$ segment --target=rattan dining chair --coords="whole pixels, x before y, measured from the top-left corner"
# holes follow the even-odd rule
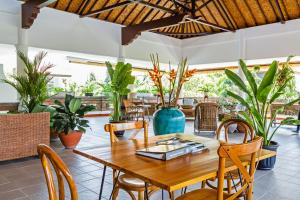
[[[131,101],[127,99],[124,99],[123,102],[125,110],[125,116],[130,120],[137,120],[141,119],[144,120],[145,116],[145,111],[143,107],[138,105],[137,105]]]
[[[223,121],[218,128],[216,132],[216,139],[222,142],[231,143],[246,143],[253,140],[254,136],[254,131],[251,125],[249,124],[245,121],[241,119],[230,119]],[[229,172],[228,171],[225,175],[225,179],[227,183],[226,189],[225,187],[224,189],[229,193],[227,194],[231,194],[232,190],[237,188],[236,187],[241,184],[240,183],[240,177],[237,169]],[[237,138],[235,142],[231,139],[230,138],[229,129],[231,125],[237,125],[241,127],[243,131],[238,133],[238,134],[242,136],[242,141],[240,141],[241,137],[240,139],[236,133],[235,135],[236,139]],[[204,186],[206,185],[211,188],[216,189],[218,189],[210,183],[213,181],[215,181],[215,179],[208,179],[210,180],[203,181],[202,184],[202,188],[206,187]]]
[[[78,200],[78,195],[76,185],[74,180],[68,168],[61,158],[57,155],[57,153],[48,146],[44,144],[39,144],[37,147],[37,151],[39,155],[39,157],[41,161],[45,176],[49,195],[49,200],[63,200],[65,199],[64,178],[67,182],[69,187],[71,198],[71,200]],[[54,178],[51,169],[51,164],[56,173],[58,183],[59,199],[57,196],[57,192],[55,187]]]
[[[253,140],[247,143],[243,144],[233,144],[221,143],[218,150],[219,160],[218,179],[218,183],[217,190],[213,189],[200,189],[189,192],[177,198],[176,200],[234,200],[239,199],[242,195],[246,195],[246,200],[252,200],[252,195],[254,179],[254,175],[257,167],[256,160],[259,155],[262,145],[263,137],[258,137]],[[243,181],[241,182],[241,186],[235,193],[231,194],[226,193],[223,191],[224,187],[224,181],[226,173],[225,169],[226,161],[229,160],[237,167],[243,177]],[[246,161],[251,166],[247,167]]]
[[[194,133],[198,133],[202,131],[211,131],[215,132],[217,129],[217,118],[218,108],[218,104],[214,102],[201,102],[196,105],[195,110]]]
[[[113,200],[117,199],[118,194],[120,189],[122,189],[128,193],[132,199],[132,200],[136,200],[135,196],[133,192],[137,192],[138,194],[138,200],[142,200],[144,199],[145,187],[145,182],[142,180],[127,174],[121,174],[115,170],[113,170],[114,187],[113,192],[112,198]],[[148,123],[145,121],[135,121],[137,122],[118,123],[114,123],[106,124],[104,128],[106,132],[110,132],[110,137],[111,145],[119,141],[119,140],[114,133],[115,131],[130,130],[138,130],[143,129],[144,131],[144,142],[147,143],[148,141]],[[154,186],[149,185],[148,190],[150,195],[155,191],[159,189]],[[134,132],[130,139],[134,139],[136,136],[138,132]]]

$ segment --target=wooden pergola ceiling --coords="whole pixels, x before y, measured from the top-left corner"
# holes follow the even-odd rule
[[[279,22],[283,23],[288,20],[300,18],[300,0],[55,0],[28,0],[23,5],[35,3],[35,5],[46,5],[52,8],[77,14],[81,17],[90,17],[123,25],[122,32],[122,44],[127,45],[143,31],[149,31],[181,39],[189,38],[227,31],[234,31],[239,29],[267,24]],[[35,13],[31,18],[36,17]]]

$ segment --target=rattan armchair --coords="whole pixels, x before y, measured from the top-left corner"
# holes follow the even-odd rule
[[[218,104],[214,102],[201,102],[196,105],[195,110],[194,133],[198,133],[201,131],[211,131],[215,132],[217,129],[217,118],[218,108]]]

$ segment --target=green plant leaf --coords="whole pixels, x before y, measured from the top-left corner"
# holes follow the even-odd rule
[[[282,126],[283,125],[300,125],[300,120],[288,118],[287,118],[281,121]]]
[[[278,88],[276,92],[274,92],[274,93],[270,99],[269,103],[270,101],[270,105],[271,104],[278,98],[283,94],[285,93],[283,92],[285,88],[286,88],[288,83],[292,80],[292,76],[291,78],[287,79],[285,83],[280,87]]]
[[[82,103],[81,99],[77,98],[73,98],[70,102],[69,107],[70,112],[74,113],[78,112],[77,111],[81,106],[81,101]]]
[[[256,97],[257,97],[258,101],[264,103],[268,100],[268,97],[273,87],[273,85],[269,85],[266,87],[258,93]]]
[[[254,96],[257,94],[257,85],[255,80],[252,74],[248,69],[245,63],[241,58],[239,62],[240,64],[240,66],[250,86],[253,92]]]
[[[225,73],[230,80],[244,92],[248,94],[249,95],[251,95],[248,90],[245,84],[239,76],[233,72],[227,69],[225,69]]]
[[[300,98],[296,99],[284,105],[285,106],[291,106],[299,102],[300,102]]]
[[[228,91],[227,90],[227,94],[238,101],[243,105],[247,107],[249,110],[250,108],[250,107],[248,103],[240,96],[236,94],[232,93],[234,92]]]
[[[278,63],[277,61],[273,61],[271,65],[270,65],[268,70],[265,74],[264,77],[261,82],[258,88],[258,94],[260,95],[261,92],[267,87],[271,85],[273,85],[275,78],[276,73],[278,68]]]

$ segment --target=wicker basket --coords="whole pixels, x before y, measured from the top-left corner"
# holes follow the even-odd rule
[[[49,145],[50,141],[50,117],[49,113],[32,113],[30,114],[16,114],[0,115],[0,161],[15,159],[20,158],[37,155],[37,151],[36,149],[38,144],[43,143]]]

